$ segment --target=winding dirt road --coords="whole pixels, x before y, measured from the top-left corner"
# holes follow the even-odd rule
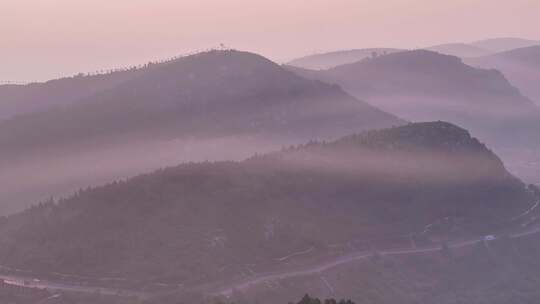
[[[374,252],[361,251],[338,257],[332,260],[315,265],[269,273],[258,274],[248,278],[217,287],[211,288],[196,288],[210,295],[232,296],[233,291],[237,290],[241,291],[265,282],[303,276],[319,275],[325,271],[344,264],[372,257]],[[39,280],[33,277],[28,276],[6,275],[0,274],[0,278],[7,284],[18,286],[33,288],[45,289],[53,291],[61,291],[87,293],[97,293],[107,295],[117,295],[133,297],[146,298],[153,294],[140,291],[118,289],[58,282],[47,280]],[[433,245],[425,247],[387,250],[377,252],[380,256],[403,255],[419,254],[436,252],[442,250],[440,245]],[[460,248],[469,246],[483,242],[488,242],[482,237],[478,237],[469,240],[449,242],[448,248]],[[540,233],[540,225],[518,232],[508,235],[511,238],[520,238]]]
[[[320,274],[325,271],[344,264],[368,258],[373,256],[372,252],[363,251],[339,257],[332,261],[325,262],[325,263],[301,269],[262,274],[234,283],[211,292],[212,295],[231,296],[234,290],[241,291],[262,283],[269,281],[305,276],[316,275]],[[418,248],[407,248],[391,250],[379,251],[378,254],[384,256],[417,254],[437,252],[441,250],[441,245]],[[471,240],[452,242],[448,243],[448,248],[462,248],[487,241],[482,236]],[[540,231],[540,226],[537,226],[524,231],[511,234],[507,237],[514,238],[520,238],[539,233]]]

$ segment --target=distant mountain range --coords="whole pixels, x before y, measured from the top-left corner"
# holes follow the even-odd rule
[[[39,100],[39,94],[33,91],[50,92],[44,95],[44,104],[52,103],[53,96],[63,96],[61,105],[19,115],[0,121],[0,180],[7,185],[26,185],[29,189],[14,188],[0,195],[3,204],[18,205],[21,201],[34,202],[38,197],[72,191],[74,187],[103,182],[186,160],[225,159],[246,157],[256,150],[263,151],[270,146],[274,148],[287,144],[312,139],[328,139],[363,130],[403,124],[402,120],[352,97],[337,86],[303,78],[258,55],[236,51],[212,51],[183,58],[176,61],[135,71],[98,77],[87,77],[59,80],[57,86],[54,82],[17,88],[28,93],[32,98],[18,101],[17,104],[34,104],[33,98]],[[197,148],[200,141],[207,146],[203,149]],[[78,92],[76,84],[85,89]],[[42,195],[31,195],[36,191]]]
[[[521,48],[540,45],[540,41],[517,38],[495,38],[491,39],[482,40],[470,43],[451,43],[438,45],[425,48],[443,54],[455,56],[463,58],[471,58],[491,55],[496,53],[508,51]]]
[[[502,52],[511,50],[521,48],[538,45],[540,45],[540,40],[533,40],[520,38],[510,37],[504,38],[495,38],[482,40],[471,43],[471,45],[494,52]]]
[[[469,58],[464,61],[473,66],[500,70],[511,83],[515,85],[527,96],[540,105],[540,87],[538,84],[540,77],[540,41],[538,45],[515,49],[477,58]]]
[[[482,40],[471,43],[448,43],[420,48],[447,55],[456,56],[462,58],[471,58],[491,55],[500,52],[531,46],[540,45],[540,41],[517,38],[495,38],[491,39]],[[307,69],[318,70],[328,69],[342,65],[356,62],[368,58],[397,52],[406,51],[405,49],[387,48],[368,48],[364,49],[345,50],[315,54],[306,56],[290,61],[286,65]]]
[[[457,234],[484,233],[530,208],[533,197],[522,182],[507,172],[499,158],[465,130],[446,122],[432,122],[361,133],[326,143],[314,142],[251,158],[242,162],[190,163],[79,192],[57,203],[48,202],[0,220],[0,264],[39,272],[58,272],[107,277],[124,277],[152,282],[181,283],[186,286],[236,277],[249,265],[262,271],[275,267],[277,258],[308,248],[325,251],[332,244],[344,244],[353,239],[370,240],[421,233],[426,225],[443,218],[450,218],[456,223],[452,231]]]
[[[492,53],[491,51],[475,46],[469,44],[461,43],[451,43],[447,44],[443,44],[430,47],[425,49],[443,54],[455,56],[463,58],[484,56]]]
[[[319,70],[320,69],[326,69],[345,64],[356,62],[368,58],[376,56],[398,52],[403,50],[391,48],[369,48],[365,49],[346,50],[316,54],[294,59],[286,64],[289,65],[302,68]]]
[[[411,121],[421,121],[437,119],[455,122],[469,129],[478,137],[497,147],[520,145],[530,147],[538,147],[537,135],[540,130],[540,109],[529,99],[521,94],[519,90],[512,86],[501,73],[495,70],[488,70],[471,67],[463,63],[461,59],[425,50],[417,50],[391,54],[337,67],[323,71],[311,71],[293,68],[300,75],[338,84],[353,95],[387,111]]]

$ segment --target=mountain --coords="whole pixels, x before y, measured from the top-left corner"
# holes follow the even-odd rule
[[[278,148],[282,145],[312,139],[332,138],[367,129],[402,124],[401,120],[352,97],[336,86],[302,78],[258,55],[236,51],[212,51],[191,56],[143,70],[138,76],[76,102],[63,106],[16,116],[0,122],[0,181],[9,189],[0,195],[3,205],[15,206],[53,195],[60,195],[90,184],[97,184],[188,160],[222,159],[238,159],[259,151]]]
[[[0,121],[17,115],[42,111],[54,107],[64,106],[75,103],[98,93],[112,88],[141,74],[143,70],[134,70],[119,71],[101,75],[86,76],[81,74],[71,77],[57,79],[41,83],[34,83],[26,85],[0,85]]]
[[[475,42],[471,43],[471,45],[488,50],[495,52],[501,52],[508,51],[514,49],[522,48],[536,45],[540,45],[540,41],[536,40],[523,39],[521,38],[508,37],[504,38],[497,38],[482,40]]]
[[[447,55],[455,56],[466,59],[470,58],[488,56],[496,53],[510,51],[516,49],[540,45],[540,41],[530,40],[518,38],[497,38],[493,39],[490,39],[478,41],[471,43],[449,43],[437,45],[425,48],[425,49]]]
[[[449,44],[444,44],[433,46],[426,48],[426,50],[437,52],[442,54],[455,56],[463,58],[484,56],[492,53],[491,51],[483,49],[482,48],[463,43],[447,43]]]
[[[425,50],[416,50],[391,54],[351,64],[343,65],[324,71],[304,71],[296,69],[296,72],[306,77],[316,78],[332,83],[336,83],[355,96],[368,101],[375,106],[411,121],[444,120],[460,124],[469,129],[477,136],[497,148],[516,146],[538,147],[537,135],[540,130],[540,110],[532,101],[522,95],[519,90],[511,85],[499,71],[474,68],[463,63],[461,59]]]
[[[188,57],[160,68],[150,70],[136,78],[84,100],[77,104],[41,112],[18,116],[0,123],[0,141],[3,147],[1,155],[12,153],[19,156],[22,150],[41,149],[40,154],[50,146],[90,142],[94,144],[99,141],[156,138],[175,138],[183,136],[214,136],[256,134],[310,138],[320,138],[338,135],[344,131],[364,129],[399,122],[396,118],[347,95],[339,87],[301,78],[260,56],[236,51],[214,51]]]
[[[540,42],[539,45],[516,49],[511,50],[477,58],[469,58],[465,60],[468,64],[479,67],[500,70],[508,78],[511,83],[515,85],[527,96],[540,105],[540,89],[538,85],[538,79],[540,79]]]
[[[282,258],[312,248],[314,260],[333,254],[330,249],[357,239],[377,246],[389,238],[404,238],[408,244],[410,235],[427,233],[431,236],[451,236],[463,237],[494,230],[531,207],[534,198],[522,182],[507,172],[499,158],[465,130],[446,122],[430,122],[365,132],[329,142],[314,142],[255,157],[239,162],[216,162],[188,163],[95,188],[80,191],[71,197],[57,202],[46,202],[0,220],[0,264],[41,274],[53,272],[176,284],[181,283],[186,288],[200,284],[242,277],[247,267],[258,273],[292,267],[290,263],[281,264]],[[440,228],[439,232],[425,232],[426,225],[448,218],[455,223],[451,229]]]
[[[324,53],[306,56],[291,61],[286,65],[309,69],[328,69],[339,65],[356,62],[370,57],[403,51],[399,49],[385,48],[370,48],[364,49],[348,50]]]

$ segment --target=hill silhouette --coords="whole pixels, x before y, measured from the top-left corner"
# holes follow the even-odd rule
[[[523,93],[537,103],[540,103],[540,89],[537,84],[540,76],[540,42],[539,45],[516,49],[511,50],[477,58],[472,58],[466,59],[466,62],[471,65],[480,67],[500,70],[508,78],[510,82],[517,86]]]
[[[300,77],[259,55],[237,51],[210,51],[139,71],[138,75],[113,87],[61,107],[16,116],[0,122],[0,181],[7,185],[18,184],[26,185],[27,189],[16,187],[2,194],[2,202],[14,206],[48,196],[62,194],[88,184],[95,184],[177,163],[183,160],[237,159],[254,153],[253,149],[265,150],[278,148],[284,144],[314,139],[330,138],[367,129],[402,124],[401,120],[352,97],[336,86]]]
[[[43,149],[47,146],[119,136],[125,139],[131,137],[179,137],[183,134],[209,136],[229,134],[252,133],[274,134],[285,137],[291,132],[291,136],[313,138],[328,136],[347,130],[361,129],[398,122],[396,118],[351,97],[335,86],[301,78],[258,55],[233,51],[214,51],[184,58],[174,63],[147,72],[110,90],[100,93],[81,103],[47,111],[18,116],[1,123],[0,140],[4,148],[1,154],[30,147]]]
[[[534,136],[540,129],[540,111],[531,100],[521,94],[519,90],[511,85],[499,71],[474,68],[463,63],[461,59],[425,50],[417,50],[392,54],[341,66],[321,72],[296,70],[298,74],[338,84],[356,97],[366,100],[380,108],[411,121],[419,121],[438,119],[457,123],[471,130],[476,136],[496,147],[519,145],[533,147],[539,145]]]
[[[120,277],[189,285],[236,277],[251,263],[259,271],[275,270],[277,258],[312,247],[315,252],[324,252],[330,244],[345,243],[354,239],[373,240],[390,236],[406,236],[423,231],[426,225],[442,218],[453,218],[458,224],[453,233],[464,235],[488,231],[530,207],[533,198],[523,183],[507,172],[499,158],[465,130],[448,123],[432,122],[361,133],[330,142],[314,142],[268,154],[256,156],[241,162],[188,163],[95,188],[80,191],[71,197],[57,202],[46,202],[0,221],[0,264],[42,272],[58,272],[107,277]]]

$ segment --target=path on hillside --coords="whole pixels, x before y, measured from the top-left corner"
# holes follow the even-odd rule
[[[149,296],[150,294],[138,291],[101,287],[93,286],[89,286],[74,284],[50,281],[51,280],[40,280],[34,277],[29,277],[14,275],[4,275],[0,274],[0,279],[4,281],[5,284],[16,286],[31,288],[44,289],[54,291],[61,291],[81,293],[94,293],[104,295],[120,295],[130,297],[136,297],[141,298]]]
[[[373,252],[362,251],[338,257],[332,260],[307,267],[300,268],[261,274],[219,287],[215,288],[201,288],[202,291],[211,295],[217,295],[230,296],[236,290],[245,290],[251,287],[265,282],[303,276],[317,275],[328,270],[344,264],[368,258],[373,256]],[[123,296],[145,298],[151,296],[151,293],[139,291],[84,285],[47,280],[40,280],[30,276],[8,275],[4,275],[0,274],[0,278],[7,284],[24,287],[61,291],[87,293],[97,293],[105,295],[119,295]],[[390,250],[384,250],[376,253],[382,256],[401,255],[418,254],[436,252],[441,250],[441,245],[434,245],[430,246],[415,248],[405,248]],[[485,241],[483,237],[479,237],[470,240],[450,242],[448,244],[448,248],[458,248],[465,247],[480,243]],[[535,234],[540,233],[540,225],[518,232],[507,235],[511,238],[520,238]]]
[[[300,269],[261,274],[254,277],[243,280],[224,287],[219,288],[210,294],[214,295],[231,296],[234,290],[241,291],[262,283],[269,281],[305,276],[316,275],[328,270],[344,264],[372,257],[374,253],[363,251],[339,257],[332,261],[325,262],[325,263]],[[387,250],[376,252],[382,256],[418,254],[441,251],[441,245],[437,245],[413,249],[414,248],[407,248],[391,250]],[[484,237],[480,237],[471,240],[452,242],[447,243],[449,248],[461,248],[484,242]],[[511,234],[507,237],[514,238],[520,238],[535,234],[540,232],[540,225],[523,231]]]

